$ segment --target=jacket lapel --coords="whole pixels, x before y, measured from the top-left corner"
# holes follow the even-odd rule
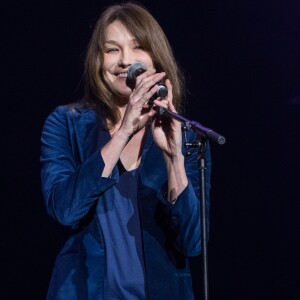
[[[77,114],[74,118],[74,124],[73,122],[74,127],[76,142],[77,143],[80,160],[81,162],[85,160],[98,150],[102,148],[109,140],[110,136],[107,130],[104,128],[102,119],[97,115],[95,111],[84,111]]]

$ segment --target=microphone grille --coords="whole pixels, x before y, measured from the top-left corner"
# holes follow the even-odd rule
[[[147,68],[145,64],[141,62],[135,62],[128,68],[128,72],[127,76],[130,81],[135,81],[136,77],[141,74],[147,70]]]

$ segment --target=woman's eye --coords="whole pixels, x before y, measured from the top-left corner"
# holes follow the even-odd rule
[[[109,48],[105,51],[108,53],[115,52],[119,50],[116,48]]]

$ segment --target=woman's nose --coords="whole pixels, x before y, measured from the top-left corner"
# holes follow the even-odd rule
[[[125,50],[127,51],[123,51],[119,61],[119,65],[122,67],[126,67],[125,68],[131,65],[134,61],[134,57],[133,53],[129,50]]]

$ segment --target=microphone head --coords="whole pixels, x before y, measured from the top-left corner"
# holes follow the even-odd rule
[[[147,68],[145,64],[141,62],[136,62],[129,66],[128,70],[127,79],[132,82],[135,82],[137,76],[138,76],[143,73],[147,70]]]

